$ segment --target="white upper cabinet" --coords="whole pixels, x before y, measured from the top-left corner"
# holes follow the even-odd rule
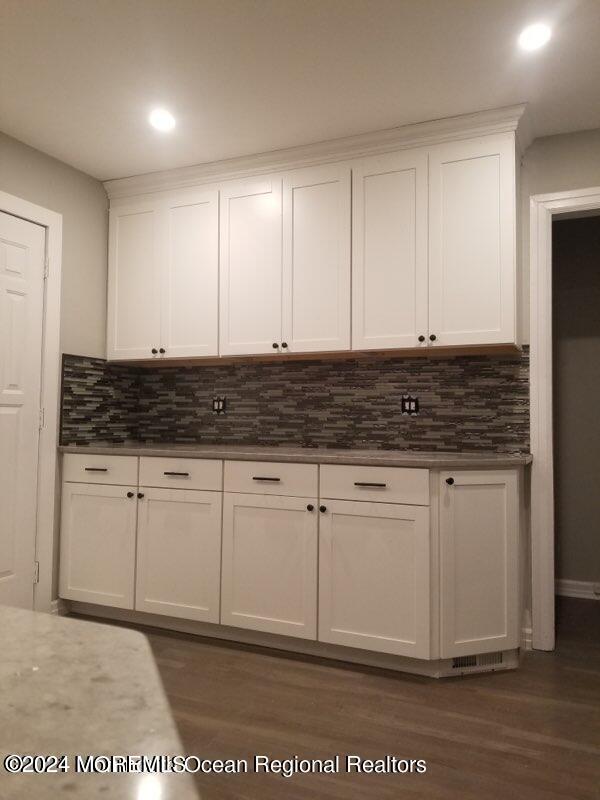
[[[430,343],[441,346],[510,343],[516,342],[516,277],[515,206],[516,202],[514,133],[508,133],[440,145],[430,150],[429,173],[429,323]]]
[[[164,212],[165,234],[163,240],[166,250],[163,256],[162,316],[160,347],[166,351],[166,357],[197,357],[218,355],[218,279],[219,265],[218,210],[219,200],[218,191],[183,192],[167,197]]]
[[[109,229],[109,274],[107,344],[107,358],[112,359],[141,359],[150,358],[152,349],[159,350],[160,328],[160,298],[161,284],[159,247],[160,233],[160,201],[156,196],[111,209]]]
[[[218,190],[187,190],[165,194],[158,194],[131,204],[112,208],[110,214],[109,283],[107,356],[110,360],[170,357],[191,357],[214,356],[218,355]]]
[[[353,169],[353,327],[352,336],[353,350],[426,346],[428,330],[427,202],[427,150],[408,150],[403,152],[363,159]]]
[[[283,352],[308,352],[345,350],[350,349],[350,298],[351,190],[349,165],[337,165],[296,170],[283,178],[283,277],[282,338]]]
[[[220,355],[262,354],[278,352],[281,341],[282,241],[282,189],[281,178],[267,178],[259,181],[248,181],[225,185],[221,192],[220,258]]]

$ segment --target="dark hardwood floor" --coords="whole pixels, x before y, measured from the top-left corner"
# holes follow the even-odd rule
[[[561,602],[558,611],[558,647],[554,653],[527,652],[518,671],[436,680],[286,656],[277,653],[167,633],[150,633],[149,637],[187,753],[209,758],[248,758],[258,753],[278,758],[326,758],[338,754],[357,754],[369,759],[388,755],[427,760],[427,773],[419,775],[313,774],[285,778],[274,775],[198,776],[198,784],[204,800],[285,798],[290,800],[321,799],[421,798],[450,800],[470,798],[536,800],[600,798],[600,602],[571,600]]]

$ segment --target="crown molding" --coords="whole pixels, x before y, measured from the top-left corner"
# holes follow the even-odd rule
[[[395,128],[253,155],[107,181],[103,184],[110,200],[154,192],[191,187],[200,185],[323,164],[390,152],[497,133],[516,132],[526,108],[525,103],[507,107],[402,126]],[[530,141],[528,132],[525,138],[518,137],[519,150],[523,151]]]

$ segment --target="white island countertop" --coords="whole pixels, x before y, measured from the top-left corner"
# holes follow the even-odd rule
[[[4,800],[42,800],[58,798],[118,800],[198,800],[192,776],[184,773],[105,773],[88,774],[75,772],[76,756],[123,756],[184,755],[148,641],[141,633],[126,629],[0,606],[0,797]],[[12,774],[5,769],[4,760],[8,754],[66,756],[70,771],[44,774]]]

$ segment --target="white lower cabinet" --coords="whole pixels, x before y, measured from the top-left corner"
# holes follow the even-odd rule
[[[63,484],[62,503],[60,596],[67,599],[126,609],[134,609],[134,583],[137,504],[135,499],[136,487],[74,483],[67,482]]]
[[[441,658],[513,649],[519,647],[518,531],[519,527],[518,476],[517,470],[465,471],[440,472],[440,544]]]
[[[430,653],[430,541],[429,508],[425,507],[379,503],[323,500],[325,511],[320,515],[319,578],[319,641],[393,654],[427,659]]]
[[[317,548],[318,513],[316,499],[252,494],[224,493],[222,568],[221,624],[315,640],[317,621]]]
[[[420,469],[294,464],[271,462],[225,462],[208,460],[145,458],[84,456],[65,455],[61,531],[60,596],[70,600],[246,629],[421,660],[449,659],[517,649],[520,641],[519,544],[521,472],[518,468],[438,471]],[[120,479],[121,486],[100,482]]]
[[[219,622],[222,492],[147,488],[141,487],[138,514],[137,562],[135,609],[140,611],[208,622]]]

